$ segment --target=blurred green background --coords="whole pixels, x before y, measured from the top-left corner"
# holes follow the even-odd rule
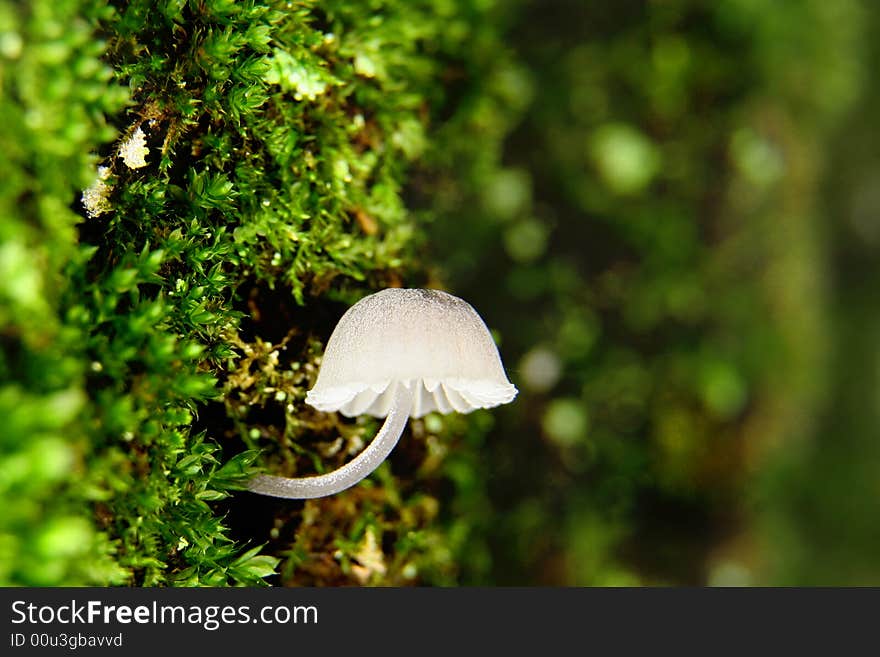
[[[880,259],[880,143],[878,128],[878,5],[854,1],[634,0],[614,2],[519,2],[509,20],[508,42],[520,65],[496,76],[508,100],[484,116],[487,126],[512,120],[517,127],[503,145],[503,170],[471,170],[472,186],[446,179],[447,216],[432,225],[432,251],[450,288],[473,303],[502,335],[501,350],[521,397],[496,413],[482,462],[489,480],[492,511],[485,517],[488,563],[475,582],[593,585],[643,584],[740,585],[880,584],[880,313],[876,292]],[[459,152],[481,148],[477,139]]]

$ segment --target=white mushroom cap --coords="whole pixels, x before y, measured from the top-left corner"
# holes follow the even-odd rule
[[[420,417],[433,411],[467,413],[479,408],[489,408],[509,402],[516,396],[517,390],[506,377],[497,348],[483,320],[468,303],[452,295],[436,290],[389,288],[363,298],[344,314],[329,339],[315,387],[307,393],[306,402],[324,412],[338,411],[351,417],[363,414],[384,417],[388,414],[397,384],[407,386],[412,396],[411,417]]]

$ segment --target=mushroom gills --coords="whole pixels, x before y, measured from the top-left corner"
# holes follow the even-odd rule
[[[504,398],[507,392],[494,390],[495,386],[483,387],[462,381],[441,382],[434,380],[419,380],[402,383],[389,382],[379,385],[366,385],[338,410],[346,416],[351,417],[367,414],[377,417],[386,417],[392,405],[395,385],[403,385],[410,389],[413,397],[413,405],[410,413],[411,417],[418,418],[435,411],[446,414],[451,412],[468,413],[476,408],[497,405],[496,398]]]

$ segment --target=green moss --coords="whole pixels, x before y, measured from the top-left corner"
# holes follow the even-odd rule
[[[2,372],[0,500],[11,511],[0,518],[0,582],[31,584],[225,585],[262,583],[279,571],[283,583],[455,582],[458,558],[430,489],[446,476],[434,434],[414,438],[409,460],[382,469],[372,481],[337,499],[275,507],[259,527],[242,522],[270,503],[238,491],[257,469],[301,473],[334,467],[376,427],[317,414],[302,403],[329,328],[346,304],[378,286],[427,280],[417,256],[420,231],[404,192],[412,166],[439,138],[443,117],[456,114],[460,99],[447,97],[445,78],[461,74],[474,47],[488,53],[496,44],[481,3],[409,2],[163,2],[94,3],[85,1],[2,4],[0,145],[9,156],[0,179]]]

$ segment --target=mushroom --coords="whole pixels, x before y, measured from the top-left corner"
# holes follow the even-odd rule
[[[306,396],[306,403],[323,412],[338,411],[349,418],[365,414],[386,419],[376,437],[360,454],[337,470],[321,475],[299,478],[259,475],[248,481],[248,490],[259,494],[292,499],[316,498],[334,494],[353,486],[375,470],[395,447],[409,417],[418,418],[434,411],[468,413],[479,408],[490,408],[512,401],[518,392],[506,377],[497,348],[484,322],[471,305],[459,298],[438,290],[389,288],[365,297],[350,308],[339,321],[328,342],[316,383]]]

